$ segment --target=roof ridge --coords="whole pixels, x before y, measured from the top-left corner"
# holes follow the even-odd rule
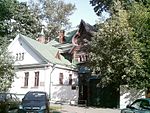
[[[20,33],[20,38],[24,39],[26,43],[28,43],[31,48],[32,46],[32,48],[35,52],[39,52],[38,53],[42,58],[47,59],[45,60],[54,64],[65,65],[65,66],[67,65],[71,65],[71,62],[69,60],[65,59],[65,57],[61,55],[60,57],[62,58],[60,59],[55,58],[56,55],[58,51],[59,51],[61,50],[55,47],[50,44],[43,44],[33,39],[28,37],[21,34]]]

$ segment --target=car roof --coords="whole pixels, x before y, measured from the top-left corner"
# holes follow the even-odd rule
[[[139,99],[136,100],[146,100],[150,102],[150,98],[141,98]]]
[[[47,95],[47,93],[43,91],[29,91],[24,95],[33,94],[33,93],[36,94],[42,94]]]
[[[0,92],[0,94],[16,94],[14,93],[4,92]]]
[[[28,91],[30,92],[26,92],[29,93],[47,93],[43,91]]]

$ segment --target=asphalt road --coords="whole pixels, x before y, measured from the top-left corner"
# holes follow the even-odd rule
[[[61,109],[58,110],[58,112],[52,112],[55,113],[120,113],[120,110],[118,109],[112,109],[108,108],[104,109],[105,108],[100,108],[86,107],[82,107],[76,106],[66,105],[52,104],[52,106],[60,106]]]

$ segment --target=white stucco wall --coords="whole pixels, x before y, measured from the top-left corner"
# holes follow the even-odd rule
[[[29,91],[43,91],[47,92],[48,95],[50,95],[50,99],[53,101],[64,101],[68,102],[72,100],[76,100],[77,102],[78,96],[78,88],[74,89],[73,91],[72,86],[73,85],[68,85],[69,79],[69,74],[72,74],[72,79],[76,81],[78,77],[77,72],[75,72],[71,70],[66,69],[66,70],[62,68],[57,68],[57,67],[52,71],[51,65],[50,67],[41,68],[25,69],[19,70],[16,72],[16,76],[12,85],[12,89],[11,87],[10,92],[15,93],[19,95],[23,95]],[[39,71],[39,85],[38,87],[34,87],[35,78],[35,72]],[[24,82],[25,72],[29,72],[29,76],[28,87],[24,87]],[[62,85],[59,84],[59,73],[63,73],[64,77],[64,84]],[[75,83],[74,81],[73,84]]]
[[[50,70],[49,68],[35,68],[33,69],[26,69],[18,70],[16,73],[16,77],[14,79],[14,83],[13,81],[12,88],[11,87],[10,92],[16,93],[19,94],[24,94],[28,91],[36,90],[43,91],[47,91],[49,86],[49,75],[48,77]],[[35,77],[35,72],[39,71],[37,72],[39,72],[39,85],[38,87],[34,87]],[[28,86],[26,87],[24,87],[24,82],[25,72],[29,72],[29,77]]]
[[[10,51],[13,57],[14,55],[14,59],[16,59],[16,54],[19,53],[24,53],[24,59],[20,61],[19,60],[15,62],[15,65],[19,65],[32,64],[42,63],[42,61],[40,57],[36,54],[34,53],[32,49],[28,46],[27,47],[26,43],[22,42],[24,41],[20,39],[16,40],[15,41],[15,42],[10,45],[8,49],[9,49],[9,53]]]
[[[126,86],[120,86],[120,109],[126,108],[127,105],[132,103],[134,101],[139,98],[145,98],[145,91],[143,90],[137,90],[133,88],[129,90],[129,89],[126,88]]]
[[[14,57],[15,57],[17,53],[24,53],[24,59],[19,61],[15,61],[15,65],[18,66],[24,66],[24,67],[20,69],[18,68],[16,71],[16,75],[12,84],[12,87],[10,88],[10,92],[15,93],[20,97],[20,100],[24,95],[24,94],[28,92],[29,91],[46,91],[49,96],[50,96],[51,100],[68,100],[66,101],[74,100],[78,99],[78,89],[74,90],[72,90],[72,86],[70,85],[68,85],[69,79],[69,74],[72,74],[72,79],[77,81],[78,76],[76,72],[66,66],[56,65],[53,68],[52,66],[53,64],[47,62],[47,64],[44,64],[45,61],[28,46],[24,41],[19,38],[15,38],[15,40],[10,44],[8,48],[9,52],[11,52]],[[38,87],[34,87],[35,77],[35,72],[39,71],[39,85]],[[29,72],[29,77],[28,86],[26,87],[24,87],[24,82],[25,72]],[[59,74],[62,73],[63,73],[64,77],[64,81],[63,79],[64,84],[63,85],[59,85]],[[36,67],[37,65],[40,66],[42,63],[42,67]],[[30,67],[30,68],[28,67],[29,65]]]
[[[73,85],[69,85],[69,74],[73,74],[72,75],[73,84],[76,84],[77,86],[78,75],[76,71],[73,71],[69,69],[60,68],[59,66],[59,69],[56,65],[56,67],[53,71],[51,75],[51,90],[50,88],[51,92],[50,90],[51,94],[51,100],[54,101],[64,101],[68,102],[66,101],[77,100],[78,98],[78,88],[74,89],[73,91],[72,86]],[[60,85],[59,82],[59,74],[62,73],[63,73],[63,85]]]

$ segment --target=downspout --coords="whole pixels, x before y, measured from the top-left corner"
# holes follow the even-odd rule
[[[51,102],[51,85],[52,81],[51,80],[51,76],[55,68],[55,65],[57,64],[53,64],[52,69],[50,73],[50,77],[49,90],[49,98]]]

